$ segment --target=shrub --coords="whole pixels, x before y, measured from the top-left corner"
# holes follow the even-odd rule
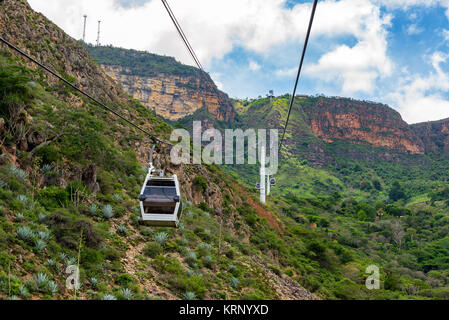
[[[119,275],[116,281],[119,285],[125,287],[130,285],[135,282],[135,280],[131,275],[127,274],[123,274]]]
[[[69,201],[69,193],[65,189],[61,189],[53,186],[51,186],[41,190],[38,193],[37,199],[40,204],[46,208],[50,209],[52,208],[56,208],[67,205]]]
[[[151,242],[146,244],[143,250],[143,253],[147,256],[151,258],[154,258],[163,252],[163,248],[162,247],[159,243],[155,242]]]
[[[205,192],[207,190],[208,184],[207,186],[207,181],[204,176],[196,176],[193,180],[193,185],[195,185],[201,192]]]

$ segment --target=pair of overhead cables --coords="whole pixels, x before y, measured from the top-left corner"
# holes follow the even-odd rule
[[[86,97],[107,111],[111,113],[151,138],[152,141],[172,146],[173,145],[165,141],[159,139],[141,127],[129,120],[119,113],[107,106],[103,103],[98,100],[88,93],[74,85],[70,82],[48,67],[44,65],[40,62],[33,58],[17,47],[12,44],[8,41],[1,37],[0,38],[0,42],[4,43],[8,47],[12,49],[35,64],[49,73],[61,81],[65,84]]]

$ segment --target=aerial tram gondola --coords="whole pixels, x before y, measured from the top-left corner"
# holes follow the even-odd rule
[[[164,174],[164,170],[156,170],[153,164],[153,156],[155,145],[151,149],[148,173],[143,184],[139,198],[142,222],[149,226],[166,227],[178,227],[179,221],[179,216],[182,210],[181,205],[181,196],[178,178],[175,174],[168,178]]]

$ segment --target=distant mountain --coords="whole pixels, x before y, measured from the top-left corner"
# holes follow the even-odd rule
[[[208,74],[193,67],[184,65],[178,62],[174,58],[133,50],[128,50],[109,46],[105,47],[98,47],[87,45],[86,47],[90,55],[104,68],[105,72],[123,87],[129,94],[162,117],[169,120],[177,120],[192,114],[199,109],[204,108],[216,119],[224,121],[231,121],[235,114],[233,107],[227,95],[218,89]]]

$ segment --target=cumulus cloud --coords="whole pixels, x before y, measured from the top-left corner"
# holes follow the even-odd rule
[[[261,69],[261,65],[257,63],[258,62],[251,60],[253,61],[250,61],[249,65],[249,69],[252,71],[259,71]]]
[[[408,26],[406,32],[407,30],[407,34],[412,35],[417,35],[423,32],[424,30],[424,29],[420,27],[416,24],[412,24]]]
[[[430,58],[432,70],[427,76],[414,75],[410,75],[403,77],[399,80],[397,89],[387,97],[398,106],[404,119],[411,124],[425,120],[437,120],[449,117],[449,101],[444,97],[444,93],[449,91],[449,74],[442,69],[441,64],[449,61],[449,55],[441,52],[435,52]]]
[[[358,92],[372,93],[375,87],[375,82],[377,78],[388,76],[391,74],[393,66],[387,54],[387,37],[386,27],[390,25],[391,16],[381,16],[380,9],[369,1],[347,1],[354,5],[353,12],[357,15],[353,18],[359,21],[353,34],[358,40],[356,44],[351,47],[345,44],[340,45],[332,51],[325,54],[321,57],[317,63],[306,68],[307,74],[311,77],[316,77],[328,81],[338,81],[342,83],[342,91],[347,94]]]

